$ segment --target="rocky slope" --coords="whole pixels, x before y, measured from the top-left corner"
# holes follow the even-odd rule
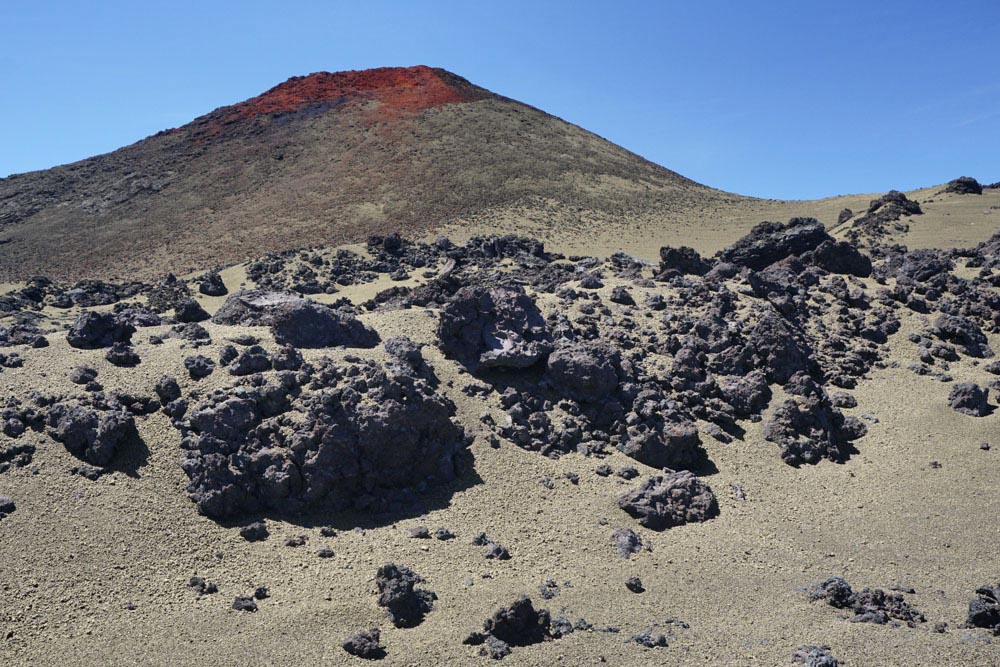
[[[486,91],[447,71],[420,66],[319,74],[293,78],[255,98],[216,110],[177,129],[167,130],[115,152],[49,170],[0,178],[0,279],[23,278],[40,273],[58,277],[152,277],[169,271],[182,272],[248,259],[265,252],[319,244],[362,241],[371,233],[422,233],[449,220],[516,205],[544,213],[552,210],[590,216],[604,225],[634,215],[654,216],[742,199],[697,184],[542,111]]]
[[[566,257],[527,237],[476,237],[463,244],[374,235],[365,245],[277,253],[216,273],[144,284],[28,282],[5,294],[0,378],[7,392],[0,441],[0,584],[5,592],[2,654],[6,664],[51,664],[51,656],[72,651],[81,665],[119,661],[226,664],[239,655],[267,661],[380,659],[389,664],[439,664],[501,659],[512,664],[669,662],[679,664],[991,664],[1000,628],[996,569],[997,515],[995,412],[1000,336],[1000,237],[968,249],[914,250],[886,242],[897,222],[875,216],[888,202],[913,207],[893,194],[872,202],[849,240],[838,240],[815,218],[764,223],[711,257],[687,247],[662,247],[656,264],[625,255]]]

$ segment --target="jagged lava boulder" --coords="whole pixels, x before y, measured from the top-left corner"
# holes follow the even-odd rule
[[[231,295],[212,318],[212,322],[219,324],[249,326],[269,326],[277,342],[304,348],[317,348],[339,346],[369,348],[376,346],[380,342],[377,333],[350,315],[291,293],[259,290],[242,290]]]
[[[523,369],[543,361],[552,350],[552,339],[545,322],[535,302],[522,291],[502,288],[464,287],[457,292],[441,311],[438,333],[441,349],[450,357],[455,359],[472,372],[492,368]]]
[[[187,491],[203,514],[220,519],[263,510],[297,512],[317,507],[346,508],[379,511],[412,504],[411,493],[455,479],[458,455],[468,444],[463,428],[453,419],[455,407],[448,399],[436,393],[428,382],[399,363],[388,368],[367,360],[339,365],[325,358],[315,365],[305,365],[296,373],[280,370],[275,381],[254,374],[229,391],[214,393],[193,408],[182,427],[186,433],[182,443],[187,455],[182,465],[191,480]]]
[[[702,522],[718,516],[719,510],[716,498],[710,487],[690,471],[678,471],[665,476],[659,475],[651,477],[638,488],[629,491],[621,495],[618,500],[619,506],[642,525],[653,530],[662,530],[692,522]]]
[[[100,311],[87,311],[80,314],[72,324],[66,335],[67,341],[71,347],[88,349],[108,347],[117,342],[126,343],[130,342],[132,335],[135,331],[135,327],[112,313]]]

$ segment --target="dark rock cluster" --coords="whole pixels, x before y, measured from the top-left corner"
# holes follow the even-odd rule
[[[970,627],[989,629],[994,635],[1000,636],[1000,583],[993,585],[987,584],[975,590],[976,596],[969,604],[966,624]]]
[[[653,476],[636,489],[627,492],[619,497],[618,504],[625,512],[637,519],[640,524],[652,530],[662,530],[692,522],[702,522],[718,516],[719,510],[716,498],[710,487],[689,471],[680,471],[664,476]]]
[[[471,633],[464,641],[465,645],[481,645],[480,654],[496,659],[501,659],[510,654],[513,647],[526,646],[558,638],[551,627],[552,619],[548,610],[544,609],[536,610],[530,598],[522,596],[509,605],[498,610],[484,622],[483,631]]]
[[[267,510],[296,512],[319,506],[389,509],[402,501],[406,491],[417,491],[455,479],[459,455],[467,443],[463,428],[453,420],[454,406],[432,388],[428,380],[400,364],[386,367],[361,359],[341,366],[325,359],[314,365],[305,363],[299,371],[280,370],[272,377],[254,373],[228,391],[215,392],[191,407],[183,424],[184,469],[192,481],[187,491],[202,513],[218,519]]]
[[[378,605],[386,610],[387,617],[397,628],[410,628],[419,625],[423,620],[426,614],[430,612],[437,597],[433,592],[415,587],[425,580],[408,568],[389,563],[379,568],[376,574],[375,581],[378,591]]]
[[[842,577],[832,577],[811,587],[809,591],[810,598],[814,600],[822,600],[833,607],[846,610],[853,615],[847,618],[852,622],[873,623],[881,625],[902,622],[911,627],[926,621],[925,616],[905,601],[902,594],[887,593],[881,589],[866,588],[861,591],[854,591]]]

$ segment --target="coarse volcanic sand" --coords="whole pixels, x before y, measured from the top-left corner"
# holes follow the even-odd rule
[[[800,644],[827,644],[847,666],[1000,665],[1000,644],[982,634],[959,629],[974,588],[1000,578],[997,554],[1000,508],[998,447],[983,452],[978,443],[996,439],[996,416],[975,420],[947,408],[948,385],[898,369],[878,370],[853,392],[870,430],[849,462],[792,468],[779,461],[776,446],[763,440],[759,424],[748,424],[745,441],[725,444],[702,438],[718,472],[706,477],[722,506],[719,518],[658,533],[640,528],[615,505],[616,496],[636,483],[593,474],[598,464],[635,465],[645,475],[656,472],[616,452],[603,461],[572,454],[555,461],[506,443],[493,450],[475,426],[484,412],[502,418],[496,397],[470,398],[458,390],[471,379],[434,347],[436,315],[419,308],[362,315],[385,338],[402,333],[428,345],[423,351],[473,436],[474,472],[461,484],[431,493],[433,511],[380,527],[355,514],[268,519],[271,536],[266,542],[246,543],[235,528],[199,516],[183,491],[188,479],[178,466],[180,437],[161,413],[137,420],[144,445],[129,452],[112,473],[92,482],[65,472],[76,461],[60,445],[38,434],[23,435],[39,446],[33,465],[0,476],[0,493],[16,497],[19,509],[0,523],[0,665],[187,665],[362,664],[341,650],[340,641],[359,629],[379,626],[388,652],[383,665],[492,665],[461,641],[497,608],[524,593],[554,613],[621,628],[621,633],[577,632],[554,642],[515,648],[503,665],[785,665]],[[66,373],[81,362],[95,366],[104,385],[147,394],[161,373],[175,374],[186,391],[195,385],[184,373],[179,339],[152,347],[147,340],[169,327],[142,328],[135,338],[143,362],[134,369],[118,369],[103,361],[102,351],[70,349],[61,335],[50,335],[50,349],[22,351],[26,364],[0,375],[6,393],[24,396],[29,391],[76,393]],[[856,587],[913,586],[918,593],[906,597],[929,618],[913,629],[846,622],[838,610],[808,599],[800,587],[832,575],[843,575]],[[439,598],[420,627],[395,630],[375,604],[374,571],[387,561],[413,568]],[[617,557],[608,540],[613,527],[634,527],[654,547],[627,560]],[[667,619],[682,619],[691,627],[668,630],[670,647],[647,650],[625,639]],[[268,330],[209,326],[214,344],[196,351],[211,356],[235,333],[254,333],[275,351]],[[482,530],[510,549],[511,561],[487,561],[469,540]],[[407,529],[420,525],[449,527],[458,537],[450,542],[409,539]],[[235,595],[249,595],[259,585],[271,591],[254,614],[229,609]],[[988,374],[965,358],[950,368],[957,381],[987,382]],[[218,584],[219,593],[200,597],[186,585],[195,574]],[[232,382],[222,371],[196,384],[204,393]],[[561,586],[560,596],[544,602],[537,587],[551,577]],[[640,576],[647,592],[636,596],[623,586],[629,576]],[[908,314],[897,338],[918,327],[918,315]],[[334,538],[321,537],[319,527],[330,523],[341,531]],[[304,547],[284,547],[287,537],[307,535]],[[902,347],[892,355],[904,367],[912,361]],[[950,624],[945,635],[929,630],[939,620]],[[242,271],[233,269],[224,276],[232,288]],[[198,298],[213,312],[222,299]],[[581,475],[578,486],[561,477],[569,471]],[[379,358],[382,348],[349,353]],[[315,555],[325,545],[336,553],[331,559]],[[556,480],[551,491],[538,482],[543,476]],[[337,359],[349,351],[323,350]],[[646,289],[630,286],[639,301]],[[618,283],[608,279],[603,297]],[[746,499],[729,491],[739,484]]]

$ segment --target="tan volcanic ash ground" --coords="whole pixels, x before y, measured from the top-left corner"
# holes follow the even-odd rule
[[[351,531],[364,517],[349,514],[296,521],[268,520],[270,539],[247,544],[233,528],[200,516],[184,491],[188,479],[180,468],[180,434],[161,413],[135,420],[149,453],[130,451],[120,470],[93,482],[66,473],[77,461],[60,444],[30,431],[21,438],[38,446],[33,465],[0,475],[0,492],[16,499],[18,510],[0,523],[0,665],[361,665],[339,646],[353,631],[378,626],[388,653],[382,665],[492,665],[461,641],[498,607],[528,593],[537,606],[600,626],[621,626],[621,633],[577,632],[554,642],[515,648],[503,665],[786,665],[800,644],[828,644],[847,667],[951,665],[1000,666],[1000,640],[960,628],[975,587],[1000,580],[1000,442],[996,414],[983,418],[964,417],[947,407],[948,384],[904,370],[911,361],[904,336],[918,327],[920,315],[901,310],[902,330],[891,338],[900,368],[876,370],[853,391],[859,406],[847,413],[877,417],[847,463],[790,468],[779,459],[777,446],[762,439],[759,424],[744,423],[746,440],[724,445],[703,434],[702,441],[719,472],[704,478],[719,498],[721,517],[657,533],[640,527],[617,507],[616,496],[641,482],[593,474],[600,463],[637,466],[644,476],[656,472],[617,452],[604,460],[572,454],[555,461],[505,442],[495,451],[479,436],[471,446],[475,472],[453,488],[433,491],[439,509],[391,525]],[[143,362],[133,369],[119,369],[103,360],[104,351],[71,349],[61,334],[50,334],[51,348],[19,349],[25,366],[0,373],[4,396],[31,392],[78,394],[66,375],[76,364],[92,364],[104,386],[149,395],[161,374],[172,373],[186,390],[193,385],[181,363],[189,353],[216,357],[226,338],[247,330],[276,350],[268,330],[206,325],[214,338],[211,347],[181,350],[178,338],[153,347],[147,340],[170,327],[143,328],[133,337]],[[855,588],[912,585],[918,593],[905,597],[929,619],[915,629],[848,623],[839,610],[808,599],[801,587],[832,575],[843,575]],[[495,398],[469,398],[459,390],[472,380],[433,346],[436,315],[418,308],[360,316],[385,338],[402,333],[427,344],[423,351],[472,435],[482,413],[503,417]],[[913,219],[907,241],[916,245],[985,239],[993,229],[984,213],[1000,193],[980,197],[942,198]],[[423,624],[413,629],[394,629],[375,604],[374,571],[388,561],[413,568],[439,597]],[[635,528],[654,548],[625,560],[614,554],[609,535],[618,526]],[[647,650],[625,640],[656,623],[671,636],[669,648]],[[510,549],[511,561],[488,561],[470,541],[481,530]],[[234,596],[250,594],[259,585],[271,593],[254,615],[229,609]],[[602,255],[633,243],[597,237],[562,250]],[[957,381],[986,383],[991,376],[965,356],[949,370]],[[406,530],[419,525],[450,528],[458,537],[450,542],[410,539]],[[302,350],[305,357],[380,356],[376,350]],[[200,597],[186,584],[196,574],[218,584],[219,593]],[[234,379],[221,369],[196,384],[201,391],[229,386]],[[383,283],[348,288],[332,297],[369,298]],[[735,240],[709,236],[684,238],[686,244],[708,249]],[[543,601],[537,587],[550,577],[562,586],[559,597]],[[623,586],[627,577],[639,576],[648,592],[636,596]],[[222,274],[233,291],[245,274],[235,266]],[[960,226],[937,227],[931,222],[960,215],[968,216]],[[318,528],[329,523],[341,529],[337,537],[323,539]],[[285,538],[308,535],[305,547],[285,547]],[[684,620],[689,630],[664,626],[669,619]],[[225,300],[198,297],[211,311]],[[336,557],[321,560],[315,553],[327,545]],[[569,471],[581,475],[578,487],[561,476]],[[940,620],[950,625],[943,635],[930,630]],[[742,486],[747,499],[737,500],[730,485]],[[659,245],[652,244],[639,253],[652,259]],[[554,479],[553,491],[541,486],[541,477]],[[833,216],[846,204],[829,200]],[[647,290],[629,286],[639,302]],[[992,349],[1000,351],[1000,337],[990,335]],[[606,279],[605,295],[620,282]]]

